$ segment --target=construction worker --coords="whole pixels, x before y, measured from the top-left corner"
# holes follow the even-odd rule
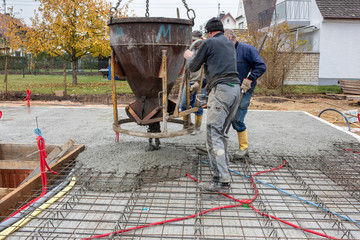
[[[214,172],[212,181],[199,184],[202,190],[214,192],[218,191],[227,193],[230,189],[230,175],[228,167],[229,159],[227,151],[227,146],[228,138],[225,132],[226,128],[231,124],[231,120],[233,115],[237,109],[240,96],[240,81],[237,76],[236,65],[236,53],[232,42],[224,36],[224,30],[222,22],[217,18],[211,18],[204,27],[208,37],[201,45],[196,54],[189,50],[185,51],[184,56],[187,60],[186,65],[189,70],[193,72],[198,71],[204,63],[204,70],[207,82],[206,89],[209,94],[207,105],[206,138],[206,145],[211,167],[213,168]]]
[[[190,72],[187,68],[185,73],[188,79],[189,79],[190,87],[190,106],[194,108],[196,101],[197,92],[200,86],[201,76],[201,69],[195,72]],[[200,105],[199,108],[197,112],[195,112],[195,124],[194,131],[191,133],[194,135],[200,132],[201,126],[202,121],[203,109]],[[192,32],[192,42],[196,42],[193,49],[195,55],[197,51],[202,42],[203,41],[199,41],[196,40],[204,40],[201,32],[196,30]],[[181,98],[180,106],[180,110],[183,111],[187,110],[186,88],[184,85],[184,89]],[[184,116],[183,118],[186,122],[188,116]]]
[[[224,35],[228,38],[235,44],[237,64],[238,78],[240,79],[244,93],[242,98],[238,109],[232,124],[233,127],[237,132],[239,144],[239,150],[235,152],[234,157],[236,159],[241,159],[249,155],[248,148],[248,140],[246,126],[244,122],[245,117],[247,113],[251,98],[254,90],[257,83],[257,79],[266,71],[266,67],[264,62],[261,57],[256,48],[248,44],[238,42],[236,39],[236,36],[232,30],[226,28]],[[248,77],[249,71],[251,73]]]

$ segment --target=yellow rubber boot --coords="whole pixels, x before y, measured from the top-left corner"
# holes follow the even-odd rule
[[[242,132],[237,132],[238,136],[239,145],[239,149],[234,155],[235,158],[240,159],[245,158],[243,157],[249,156],[248,151],[248,145],[247,130],[246,130]]]
[[[183,130],[184,129],[187,127],[188,123],[188,115],[184,116],[183,115],[183,119],[185,122],[183,126]]]
[[[199,116],[195,115],[195,130],[200,131],[201,126],[202,122],[202,115]]]
[[[202,122],[202,115],[200,116],[195,115],[195,122],[194,131],[190,134],[195,135],[199,133],[200,133],[201,126]]]

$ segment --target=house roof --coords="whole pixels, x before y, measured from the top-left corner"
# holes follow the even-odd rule
[[[358,0],[316,0],[317,5],[324,19],[360,19],[360,1]]]
[[[232,16],[230,13],[227,13],[226,15],[221,18],[222,23],[224,21],[226,17],[230,17],[235,23],[236,21]]]

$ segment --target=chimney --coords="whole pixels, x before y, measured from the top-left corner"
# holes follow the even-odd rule
[[[222,20],[222,18],[226,15],[224,11],[222,11],[219,15],[219,19]]]

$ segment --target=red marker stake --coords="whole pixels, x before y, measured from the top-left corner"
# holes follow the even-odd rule
[[[23,101],[27,100],[27,106],[30,107],[30,100],[31,90],[29,89],[27,89],[27,96],[24,100],[23,98]]]

